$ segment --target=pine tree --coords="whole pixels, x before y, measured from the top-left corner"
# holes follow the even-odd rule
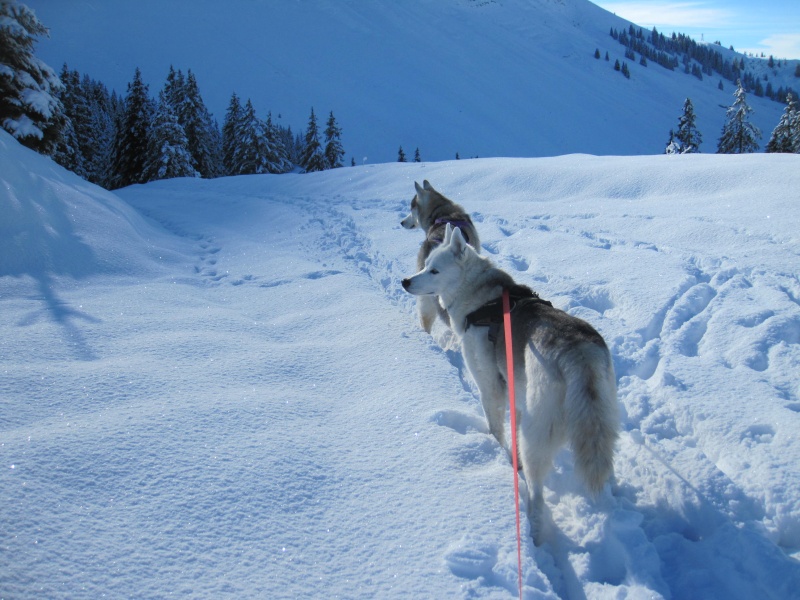
[[[316,118],[314,111],[312,107],[307,130],[305,135],[303,151],[301,158],[300,165],[306,172],[322,171],[325,167],[325,163],[320,141]]]
[[[103,84],[93,81],[85,74],[82,79],[77,70],[70,71],[65,63],[60,74],[63,87],[60,98],[64,107],[66,124],[53,157],[58,163],[90,181],[100,185],[106,185],[109,166],[110,150],[114,134],[114,118],[109,93]]]
[[[147,161],[145,168],[145,177],[148,181],[182,177],[199,177],[200,175],[194,167],[194,162],[188,147],[188,141],[183,128],[180,124],[172,106],[167,97],[166,91],[162,90],[159,95],[159,101],[149,138]]]
[[[65,64],[60,75],[62,86],[59,97],[64,108],[65,124],[55,148],[52,157],[57,163],[83,178],[87,178],[84,151],[88,149],[91,139],[91,130],[88,129],[90,112],[85,100],[80,83],[80,76],[77,71],[71,72]]]
[[[238,97],[234,91],[231,97],[223,124],[222,142],[223,164],[225,174],[230,175],[237,175],[236,152],[238,144],[238,133],[241,129],[242,117],[242,108]]]
[[[300,158],[302,151],[302,136],[296,136],[292,131],[291,126],[284,127],[280,125],[276,125],[276,130],[280,141],[283,147],[288,163],[286,172],[291,171],[295,164],[299,164]]]
[[[421,158],[419,148],[416,148],[415,151],[414,158],[414,162],[418,162],[417,163],[421,162]]]
[[[726,119],[718,145],[717,153],[724,154],[738,154],[754,152],[759,148],[757,140],[761,138],[761,132],[757,127],[749,122],[748,116],[752,109],[746,102],[746,94],[740,80],[737,80],[737,89],[734,93],[735,101],[727,110]]]
[[[342,161],[345,153],[341,143],[341,131],[337,124],[332,111],[331,110],[327,123],[325,132],[325,148],[324,152],[325,164],[326,169],[338,168],[343,166]]]
[[[182,88],[175,89],[178,93],[182,92],[178,104],[174,105],[178,120],[186,132],[189,150],[193,158],[197,171],[205,178],[217,177],[221,171],[219,157],[215,155],[215,147],[214,140],[217,134],[216,127],[209,112],[202,99],[194,74],[189,69]]]
[[[693,153],[699,153],[699,147],[702,142],[702,137],[695,124],[696,117],[691,100],[686,98],[683,108],[683,113],[679,118],[679,124],[677,133],[675,135],[675,139],[680,149],[680,153],[684,154]]]
[[[87,179],[83,156],[80,154],[78,138],[71,120],[66,119],[60,133],[58,142],[52,152],[51,157],[55,162],[83,178]]]
[[[267,161],[267,169],[269,173],[279,174],[288,172],[292,170],[293,166],[284,143],[283,138],[278,127],[273,124],[271,111],[269,112],[267,119],[263,126],[265,142],[265,149]]]
[[[34,56],[33,50],[38,37],[48,35],[48,30],[28,7],[13,0],[0,1],[0,125],[21,143],[43,154],[51,155],[55,152],[62,130],[66,125],[63,106],[59,97],[62,85],[54,70]]]
[[[398,162],[406,162],[406,157],[404,152],[402,146],[400,146],[398,152]]]
[[[165,85],[163,89],[165,93],[167,102],[171,105],[173,112],[177,113],[185,95],[185,79],[183,73],[179,70],[176,72],[171,64]]]
[[[239,127],[236,131],[236,148],[234,152],[234,169],[232,174],[240,175],[245,174],[263,174],[268,172],[263,123],[257,117],[252,102],[248,99],[242,111]]]
[[[788,94],[787,99],[787,105],[776,128],[773,131],[765,150],[769,153],[800,153],[800,114],[797,103],[792,94]]]
[[[681,150],[680,146],[675,139],[674,130],[671,129],[669,133],[669,139],[665,149],[664,153],[670,155],[676,154],[680,154]]]
[[[87,128],[91,133],[88,146],[82,146],[85,167],[89,181],[108,188],[111,171],[111,158],[115,134],[115,125],[120,109],[120,103],[115,94],[110,94],[104,84],[91,79],[88,75],[84,75],[81,83],[82,93],[90,109],[89,123]]]
[[[146,182],[145,166],[148,156],[150,127],[153,120],[154,106],[148,95],[148,86],[143,83],[140,70],[136,68],[134,79],[128,86],[127,94],[124,103],[124,110],[117,124],[112,157],[112,164],[110,182],[111,190],[133,184]]]

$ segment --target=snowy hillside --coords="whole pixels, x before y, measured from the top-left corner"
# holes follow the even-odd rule
[[[271,111],[275,121],[296,131],[306,128],[312,105],[322,117],[333,111],[342,130],[347,164],[394,162],[401,145],[410,158],[418,147],[423,160],[501,156],[547,156],[575,153],[621,155],[662,153],[688,96],[692,99],[704,141],[700,151],[714,153],[735,85],[727,80],[720,92],[718,74],[699,80],[690,75],[625,59],[625,48],[609,35],[611,29],[627,30],[629,23],[585,0],[423,0],[415,2],[340,0],[258,3],[242,0],[230,0],[222,12],[215,1],[81,3],[28,0],[43,23],[51,29],[51,39],[40,41],[36,53],[57,70],[64,63],[124,94],[138,66],[154,97],[164,84],[170,67],[194,71],[205,102],[221,124],[232,93],[251,100],[262,119]],[[764,133],[762,149],[779,120],[783,105],[751,94],[752,120]],[[798,87],[793,63],[769,73],[775,85]],[[613,70],[614,61],[629,62],[630,80]],[[594,59],[596,49],[611,60]]]
[[[0,598],[140,598],[514,598],[517,582],[511,466],[486,428],[477,397],[460,357],[441,330],[429,337],[417,325],[413,300],[398,283],[412,272],[420,236],[400,228],[415,182],[426,178],[473,213],[488,256],[557,305],[594,323],[612,348],[617,373],[623,430],[616,461],[617,483],[595,503],[587,500],[564,450],[546,483],[547,533],[542,547],[523,541],[525,598],[791,599],[800,597],[800,293],[798,239],[800,157],[789,155],[504,159],[358,167],[315,174],[168,181],[123,189],[116,195],[85,183],[0,132],[0,301],[3,317],[0,327]]]

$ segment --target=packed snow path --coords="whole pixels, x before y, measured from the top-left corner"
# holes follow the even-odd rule
[[[797,157],[682,157],[486,160],[346,169],[315,175],[169,181],[108,193],[87,185],[4,138],[2,209],[8,216],[0,278],[3,419],[0,431],[2,555],[1,597],[95,598],[99,596],[512,598],[517,590],[511,466],[489,433],[455,342],[441,327],[428,336],[417,325],[413,302],[398,282],[413,272],[420,234],[400,228],[416,181],[427,179],[474,214],[486,255],[559,306],[594,323],[608,340],[617,370],[623,429],[616,462],[617,482],[595,504],[573,475],[571,453],[561,452],[545,489],[549,527],[542,547],[523,542],[525,598],[794,598],[800,589],[800,447],[800,294],[796,199],[785,194],[800,187]]]

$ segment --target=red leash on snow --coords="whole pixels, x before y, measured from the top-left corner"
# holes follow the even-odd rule
[[[509,395],[512,461],[514,476],[514,488],[517,544],[519,596],[521,600],[523,595],[520,522],[518,460],[515,398],[514,377],[513,352],[511,329],[509,290],[504,288],[502,297],[507,369],[507,378]]]

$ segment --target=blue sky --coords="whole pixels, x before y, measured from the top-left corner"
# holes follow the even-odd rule
[[[800,59],[800,0],[603,0],[593,0],[595,4],[643,27],[654,27],[665,33],[678,32],[687,34],[699,41],[703,39],[707,42],[720,41],[724,47],[732,46],[739,52],[770,55],[780,58]]]

